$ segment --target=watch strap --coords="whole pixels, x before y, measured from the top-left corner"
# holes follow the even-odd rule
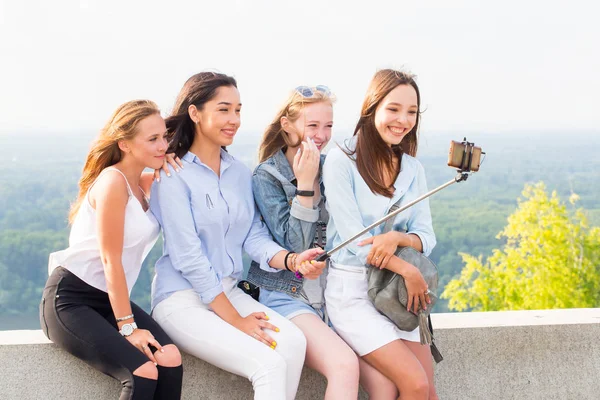
[[[295,195],[300,196],[302,196],[311,197],[315,195],[315,191],[313,190],[300,190],[296,189],[295,191]]]
[[[131,322],[133,323],[124,324],[119,331],[120,334],[125,337],[129,336],[137,329],[137,325],[135,322]],[[126,335],[122,328],[126,327],[127,326],[131,327],[131,333],[127,334]]]

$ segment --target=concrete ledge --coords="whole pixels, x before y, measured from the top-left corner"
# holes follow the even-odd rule
[[[448,314],[433,315],[436,341],[446,359],[436,367],[436,386],[441,399],[597,399],[600,392],[600,317],[600,309],[559,310]],[[40,331],[3,331],[0,335],[0,399],[116,399],[119,392],[118,382],[94,370],[49,342]],[[243,378],[227,373],[188,355],[184,355],[185,376],[184,381],[184,399],[252,399],[251,384]],[[297,399],[323,399],[326,382],[323,377],[305,368]]]

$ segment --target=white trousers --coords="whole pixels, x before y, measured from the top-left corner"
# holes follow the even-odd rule
[[[287,319],[254,300],[237,287],[237,281],[231,278],[225,278],[222,283],[227,297],[243,318],[254,312],[264,312],[270,317],[269,322],[279,328],[281,332],[266,331],[278,343],[274,350],[231,325],[223,320],[201,301],[193,289],[176,292],[156,306],[153,311],[153,317],[180,349],[227,371],[247,378],[252,382],[255,400],[291,400],[295,398],[306,354],[306,340],[300,329]]]

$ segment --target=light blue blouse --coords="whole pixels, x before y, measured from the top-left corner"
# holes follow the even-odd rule
[[[327,228],[327,250],[331,249],[359,232],[388,213],[389,209],[401,198],[400,207],[427,192],[426,177],[421,163],[415,158],[404,154],[401,163],[401,171],[394,184],[395,192],[391,199],[372,192],[357,170],[356,163],[339,148],[335,147],[328,153],[323,169],[323,180],[327,197],[327,207],[330,217]],[[399,231],[418,235],[422,242],[424,255],[429,255],[436,244],[428,199],[426,199],[396,216],[393,229]],[[356,244],[364,239],[381,233],[385,224],[381,224],[332,255],[332,260],[339,264],[364,267],[371,245],[360,246]],[[356,136],[342,144],[353,150],[356,144]]]
[[[184,168],[178,173],[172,172],[169,178],[161,171],[161,180],[152,185],[151,208],[163,230],[163,256],[157,261],[152,288],[152,308],[176,291],[194,289],[205,304],[211,303],[223,290],[221,279],[230,276],[240,280],[243,270],[242,249],[265,269],[270,269],[268,263],[274,255],[284,249],[273,241],[256,208],[252,191],[251,171],[242,163],[234,158],[225,151],[221,150],[220,177],[190,151],[182,157]]]

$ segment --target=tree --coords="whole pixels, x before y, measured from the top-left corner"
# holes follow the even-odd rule
[[[465,265],[459,276],[448,283],[441,297],[449,300],[449,308],[458,311],[468,310],[477,311],[595,307],[600,306],[600,227],[589,227],[584,210],[580,208],[570,212],[554,191],[548,196],[544,182],[526,186],[522,193],[524,199],[518,199],[518,209],[508,217],[508,224],[495,238],[506,240],[503,249],[495,249],[484,263],[482,256],[476,257],[460,252]],[[568,201],[574,206],[580,197],[573,193]]]

